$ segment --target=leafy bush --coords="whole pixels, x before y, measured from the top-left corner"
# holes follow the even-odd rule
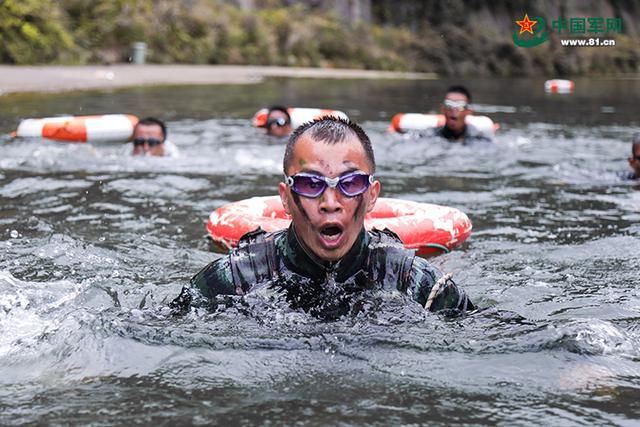
[[[253,0],[251,9],[240,8],[236,0],[0,0],[0,62],[16,64],[60,63],[108,63],[128,61],[132,42],[142,41],[148,44],[148,62],[159,63],[246,64],[335,67],[436,72],[445,75],[471,74],[508,76],[546,74],[609,74],[618,72],[633,73],[640,71],[640,48],[635,34],[618,34],[616,49],[586,48],[569,50],[557,48],[557,40],[532,49],[516,48],[511,40],[513,6],[506,0],[487,3],[474,0],[442,0],[433,2],[378,0],[372,4],[372,13],[385,26],[348,21],[336,15],[322,2],[308,0],[291,5],[291,0]],[[530,0],[523,0],[522,7],[531,5],[530,13],[539,13],[540,5]]]

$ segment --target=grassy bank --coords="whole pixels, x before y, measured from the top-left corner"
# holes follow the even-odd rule
[[[466,2],[460,2],[468,17],[461,21],[460,12],[444,18],[436,25],[424,25],[410,30],[401,23],[385,26],[359,22],[349,23],[328,9],[320,9],[301,4],[283,7],[280,1],[262,2],[251,10],[241,8],[234,2],[215,0],[3,0],[0,4],[0,62],[7,64],[99,64],[128,62],[131,43],[142,40],[148,44],[147,62],[163,64],[174,63],[205,64],[272,65],[312,67],[333,67],[409,71],[434,72],[444,75],[573,75],[584,74],[607,75],[638,72],[640,68],[640,42],[627,34],[617,34],[617,47],[609,49],[597,48],[559,49],[550,43],[533,49],[517,48],[511,40],[512,29],[488,25],[482,10],[464,9]],[[503,22],[512,26],[511,18],[505,15]]]

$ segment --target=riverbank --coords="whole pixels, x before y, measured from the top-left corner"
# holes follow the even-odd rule
[[[143,86],[209,84],[256,84],[269,77],[292,78],[363,79],[435,79],[438,75],[431,73],[419,73],[340,69],[258,66],[193,65],[141,65],[121,64],[106,66],[0,66],[0,95],[24,92],[59,92],[75,90],[104,89]]]

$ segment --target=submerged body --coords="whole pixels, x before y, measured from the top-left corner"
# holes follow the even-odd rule
[[[466,124],[460,132],[455,132],[445,125],[445,126],[435,129],[434,136],[442,138],[450,142],[454,142],[461,143],[468,146],[478,144],[493,143],[493,139],[488,136],[472,125]]]
[[[269,234],[262,232],[247,234],[232,253],[209,264],[192,278],[191,287],[198,289],[206,299],[214,300],[217,295],[243,295],[266,285],[280,292],[293,309],[301,309],[320,318],[333,319],[359,311],[358,301],[368,292],[385,291],[401,292],[423,306],[430,300],[429,310],[434,311],[446,310],[446,314],[458,314],[475,308],[467,296],[450,280],[445,280],[434,292],[434,286],[441,276],[440,272],[423,259],[403,247],[399,238],[389,231],[361,231],[348,253],[337,261],[324,261],[310,253],[301,242],[294,229],[289,229]],[[191,291],[186,287],[174,304],[185,306],[191,302]]]

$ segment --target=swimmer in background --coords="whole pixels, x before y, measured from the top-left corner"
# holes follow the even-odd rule
[[[436,129],[435,135],[445,139],[450,142],[458,142],[464,145],[470,145],[477,142],[492,142],[492,139],[473,126],[465,123],[466,117],[474,112],[470,109],[471,97],[471,93],[463,86],[457,85],[449,87],[447,91],[441,107],[441,112],[445,117],[445,123],[443,127]]]
[[[286,137],[290,135],[292,131],[291,118],[286,108],[281,106],[271,106],[268,111],[266,124],[264,126],[268,135],[279,137]]]
[[[140,120],[135,126],[132,139],[133,145],[132,155],[139,155],[162,156],[176,157],[178,152],[177,147],[171,142],[166,140],[167,132],[165,124],[159,119],[151,117],[147,117]]]
[[[640,133],[636,133],[633,137],[631,151],[631,155],[628,159],[629,166],[631,167],[632,171],[624,172],[621,178],[628,180],[636,180],[640,179]]]
[[[300,126],[289,138],[283,160],[284,181],[279,184],[278,190],[285,210],[292,220],[288,229],[270,233],[258,230],[245,234],[236,249],[206,266],[191,279],[191,285],[183,288],[181,294],[171,304],[174,309],[184,310],[193,304],[205,303],[216,308],[216,297],[222,295],[242,295],[266,287],[274,291],[290,304],[292,309],[301,309],[322,319],[334,319],[347,314],[354,315],[362,309],[367,296],[380,291],[400,294],[431,311],[454,315],[476,308],[448,275],[444,276],[428,262],[403,246],[402,242],[393,232],[364,229],[365,214],[373,210],[381,188],[380,182],[374,179],[376,165],[370,139],[359,126],[347,120],[326,116]]]

